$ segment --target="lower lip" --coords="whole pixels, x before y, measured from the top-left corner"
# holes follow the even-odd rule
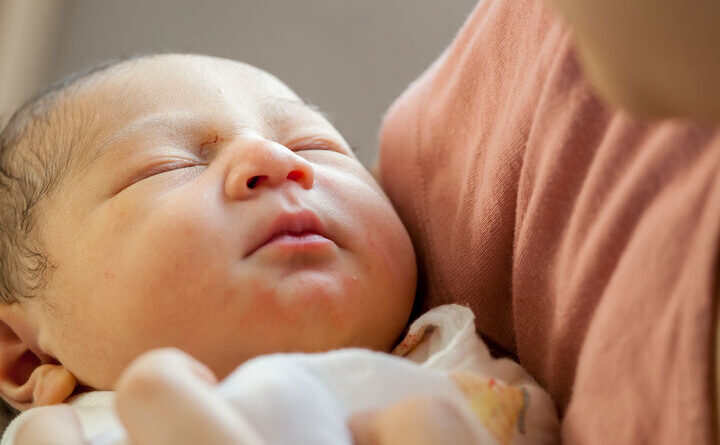
[[[276,248],[285,251],[294,251],[313,250],[325,248],[333,244],[333,242],[321,235],[313,233],[306,234],[299,234],[295,235],[291,234],[286,234],[278,236],[272,239],[261,248]]]

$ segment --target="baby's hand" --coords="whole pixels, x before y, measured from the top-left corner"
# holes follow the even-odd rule
[[[179,445],[262,445],[262,441],[249,424],[224,400],[211,389],[217,382],[213,373],[205,366],[182,351],[175,349],[158,349],[140,356],[126,369],[117,384],[116,405],[119,417],[127,430],[134,445],[168,444]]]
[[[357,414],[351,418],[349,425],[353,435],[354,445],[480,445],[475,443],[470,429],[464,422],[461,416],[452,404],[440,399],[412,398],[398,403],[380,411]]]

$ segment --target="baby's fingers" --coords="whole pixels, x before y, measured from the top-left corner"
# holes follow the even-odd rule
[[[349,425],[353,435],[355,445],[476,445],[471,431],[455,408],[448,402],[441,400],[418,398],[404,400],[381,411],[357,414],[351,418]]]
[[[123,374],[118,382],[116,399],[118,414],[135,445],[260,445],[261,441],[255,432],[231,406],[217,395],[213,389],[215,378],[210,370],[185,353],[175,349],[161,349],[144,354],[133,362]]]
[[[79,420],[73,410],[68,405],[55,405],[38,408],[29,413],[27,418],[18,428],[13,445],[89,445],[83,437],[81,426]]]

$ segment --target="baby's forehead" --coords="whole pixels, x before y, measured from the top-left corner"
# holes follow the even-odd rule
[[[268,73],[252,66],[240,62],[197,55],[166,55],[140,59],[119,66],[102,75],[95,91],[94,97],[105,100],[106,96],[114,96],[122,99],[123,103],[132,109],[164,108],[168,106],[190,104],[194,106],[227,102],[241,103],[247,105],[272,97],[298,99],[297,95],[280,80]]]
[[[199,127],[210,122],[227,127],[245,124],[249,127],[267,124],[263,121],[278,119],[288,115],[306,113],[312,110],[290,89],[270,74],[242,63],[201,56],[182,56],[172,55],[139,60],[113,68],[89,81],[67,98],[63,107],[72,111],[63,113],[64,127],[79,134],[84,143],[74,147],[83,158],[92,159],[97,149],[129,134],[163,128],[181,127],[188,123]]]

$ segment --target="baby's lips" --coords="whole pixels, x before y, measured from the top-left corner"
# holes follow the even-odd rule
[[[257,242],[252,245],[245,257],[248,257],[275,238],[285,234],[299,234],[310,233],[319,235],[329,239],[326,229],[316,214],[310,210],[304,209],[303,210],[292,212],[284,212],[277,216],[273,222],[268,226],[268,230],[262,233]]]

